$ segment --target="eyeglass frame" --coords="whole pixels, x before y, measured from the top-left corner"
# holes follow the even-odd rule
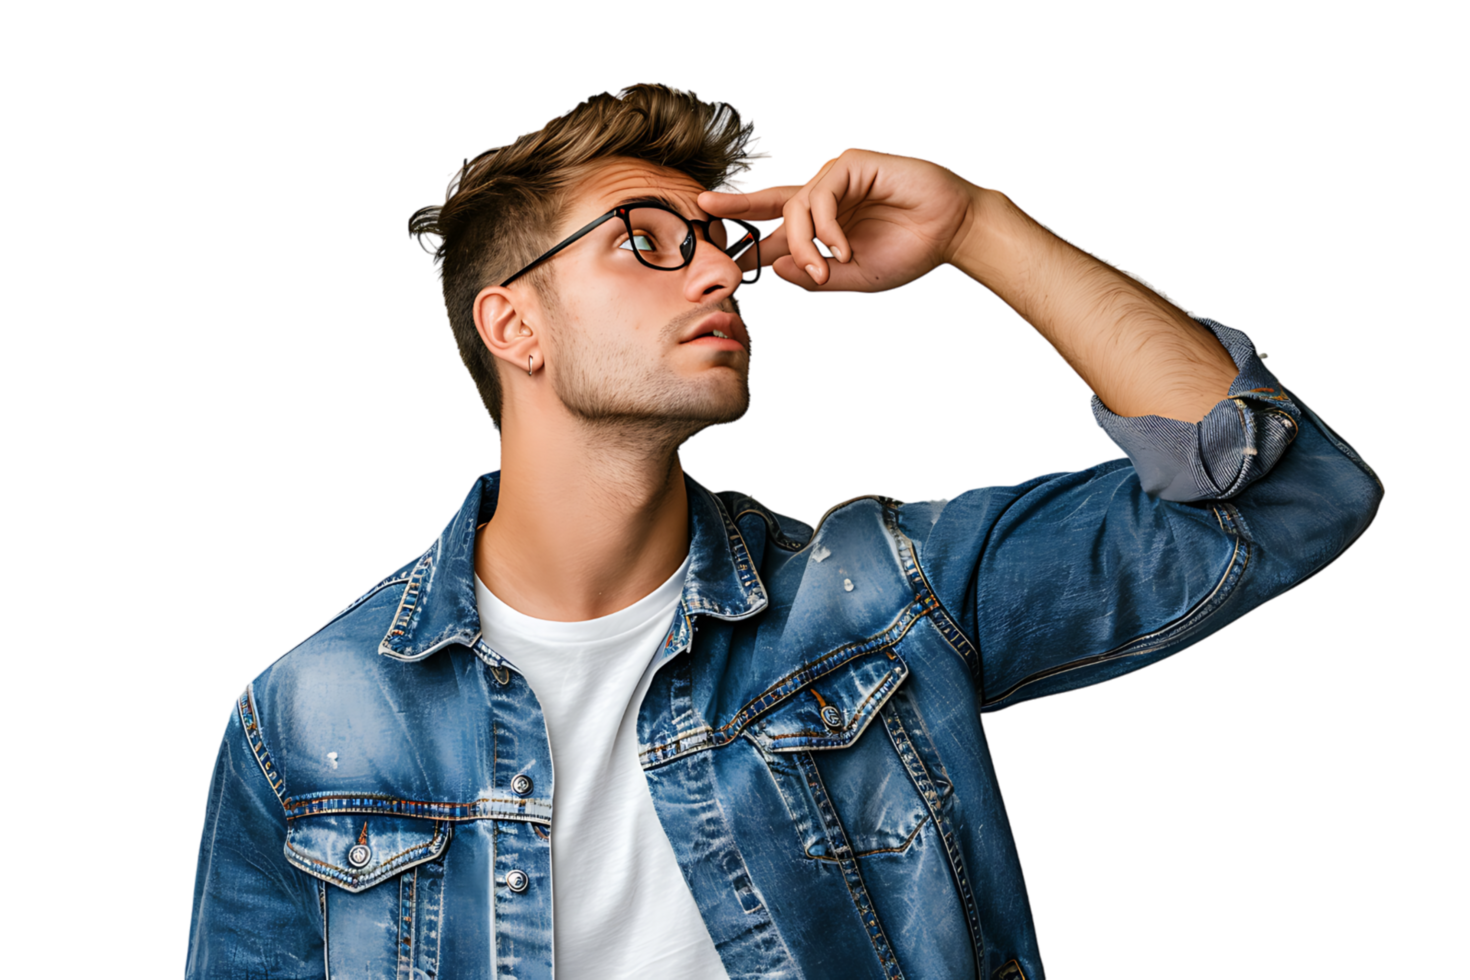
[[[759,247],[761,235],[759,230],[747,222],[734,218],[712,219],[690,219],[672,207],[660,201],[649,200],[620,205],[588,223],[499,284],[504,287],[615,217],[621,217],[631,239],[635,235],[628,213],[635,208],[651,208],[671,213],[685,222],[688,234],[680,246],[680,254],[684,256],[684,244],[694,237],[696,228],[703,232],[703,240],[711,244],[710,225],[714,220],[731,221],[745,229],[755,251],[754,278],[741,283],[753,283],[759,279],[761,265]],[[656,266],[643,257],[635,246],[631,250],[640,263],[657,271],[676,271],[688,267],[692,262],[697,246],[696,238],[696,248],[690,248],[681,265],[672,267]],[[742,238],[733,245],[720,250],[728,255],[730,249],[746,240]]]

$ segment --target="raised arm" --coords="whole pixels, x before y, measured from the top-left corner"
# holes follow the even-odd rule
[[[949,261],[992,290],[1042,334],[1113,412],[1122,416],[1157,415],[1192,423],[1200,421],[1226,394],[1238,368],[1212,333],[1153,290],[1052,234],[998,191],[973,188],[975,217]]]
[[[1109,409],[1120,416],[1159,416],[1198,423],[1226,394],[1238,368],[1212,333],[1151,289],[1067,243],[1029,217],[1001,193],[974,185],[944,168],[922,160],[851,149],[828,163],[803,187],[775,187],[749,194],[706,193],[699,201],[711,213],[757,220],[783,217],[783,225],[762,244],[762,258],[781,277],[808,289],[877,291],[901,286],[947,261],[991,289],[1040,332],[1089,385]],[[827,244],[835,262],[822,257],[812,238]]]
[[[1054,474],[1018,486],[971,491],[949,501],[895,506],[897,528],[913,545],[925,578],[978,652],[973,668],[983,707],[990,710],[1117,676],[1170,655],[1309,577],[1339,555],[1372,521],[1383,488],[1349,446],[1278,384],[1244,334],[1210,321],[1192,319],[1153,291],[1052,235],[999,193],[982,189],[931,163],[861,151],[847,151],[802,187],[774,187],[748,195],[702,194],[700,205],[715,214],[785,221],[760,249],[778,276],[812,291],[896,288],[949,261],[994,291],[1043,334],[1095,391],[1094,416],[1130,457],[1076,473]],[[834,259],[823,259],[812,238],[827,244]]]

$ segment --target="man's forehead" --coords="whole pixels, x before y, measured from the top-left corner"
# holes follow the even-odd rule
[[[588,220],[621,204],[637,200],[664,200],[688,217],[708,217],[697,205],[697,196],[705,189],[690,176],[679,171],[643,161],[624,158],[610,158],[594,165],[594,169],[579,181],[571,192],[568,213],[569,225]]]

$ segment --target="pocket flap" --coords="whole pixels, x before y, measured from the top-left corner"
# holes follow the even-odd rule
[[[293,866],[351,892],[360,892],[410,867],[440,857],[447,846],[451,832],[449,822],[382,814],[333,814],[296,818],[288,826],[285,848],[286,858]]]
[[[903,660],[880,652],[855,659],[815,678],[789,696],[752,726],[751,732],[770,751],[776,752],[847,747],[852,744],[907,675],[908,669]]]

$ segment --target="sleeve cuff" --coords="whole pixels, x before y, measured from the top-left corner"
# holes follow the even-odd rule
[[[1111,412],[1095,395],[1091,402],[1098,423],[1131,459],[1145,492],[1167,500],[1184,502],[1230,498],[1270,471],[1297,435],[1301,411],[1262,363],[1247,335],[1212,320],[1195,318],[1214,333],[1239,368],[1228,394],[1196,425],[1158,416],[1124,417]]]

